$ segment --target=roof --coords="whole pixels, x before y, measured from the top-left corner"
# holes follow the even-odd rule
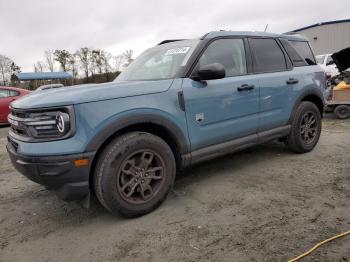
[[[350,22],[350,19],[344,19],[342,20],[336,20],[332,21],[324,22],[317,23],[309,26],[304,27],[291,31],[292,32],[297,32],[312,28],[324,25],[328,25],[332,24],[343,23]]]
[[[291,40],[300,40],[307,41],[307,39],[301,35],[297,35],[293,34],[294,35],[286,34],[279,34],[264,32],[260,32],[254,31],[256,32],[246,31],[214,31],[208,33],[204,35],[201,39],[208,39],[217,37],[232,36],[244,36],[263,37],[283,38],[285,38]]]
[[[72,74],[71,74],[67,72],[35,72],[31,73],[20,73],[16,74],[16,75],[18,79],[23,81],[30,80],[41,80],[60,79],[69,79],[73,77]]]

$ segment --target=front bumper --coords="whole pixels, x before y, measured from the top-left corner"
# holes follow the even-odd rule
[[[89,176],[91,165],[95,152],[79,154],[56,156],[47,156],[43,157],[31,156],[26,156],[18,153],[14,142],[9,139],[6,147],[12,163],[17,170],[32,181],[45,186],[49,189],[55,191],[60,198],[67,201],[82,199],[89,194]],[[88,159],[88,165],[77,167],[74,165],[74,161],[79,159]]]

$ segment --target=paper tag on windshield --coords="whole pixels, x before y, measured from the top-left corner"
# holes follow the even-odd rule
[[[190,47],[183,47],[179,48],[176,48],[167,50],[165,54],[165,56],[169,55],[180,54],[185,54],[189,51]]]

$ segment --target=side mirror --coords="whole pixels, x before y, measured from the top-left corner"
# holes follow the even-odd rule
[[[225,68],[222,64],[218,63],[211,63],[213,64],[209,64],[201,66],[198,70],[196,75],[193,79],[197,81],[206,80],[211,80],[225,78],[226,75]]]

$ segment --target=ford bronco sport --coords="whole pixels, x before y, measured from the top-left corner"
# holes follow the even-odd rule
[[[321,129],[321,121],[324,105],[322,93],[326,76],[318,65],[306,39],[296,35],[280,35],[267,33],[219,31],[209,33],[198,39],[188,40],[167,40],[141,54],[136,60],[111,83],[83,85],[45,90],[34,93],[13,103],[9,119],[11,126],[8,136],[7,150],[15,168],[30,179],[55,191],[64,200],[88,199],[94,193],[102,205],[112,213],[130,217],[143,215],[157,208],[166,197],[173,183],[177,171],[203,161],[275,139],[282,141],[295,153],[311,152],[319,140]]]

